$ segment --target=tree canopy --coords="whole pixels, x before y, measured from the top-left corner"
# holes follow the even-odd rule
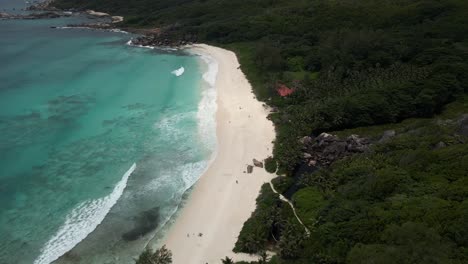
[[[171,264],[172,262],[172,255],[171,251],[167,249],[165,245],[162,246],[162,247],[154,252],[149,248],[148,247],[141,253],[139,257],[136,261],[136,264]]]

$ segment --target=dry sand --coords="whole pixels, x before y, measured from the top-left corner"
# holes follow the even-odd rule
[[[217,98],[218,109],[216,114],[217,124],[217,156],[204,174],[196,184],[188,200],[180,212],[175,222],[169,229],[161,244],[165,244],[173,252],[173,264],[208,264],[221,263],[220,259],[228,256],[236,260],[257,260],[258,256],[251,256],[244,254],[234,254],[232,250],[243,225],[254,210],[256,206],[255,200],[263,183],[270,181],[273,176],[263,169],[255,167],[252,174],[245,173],[247,165],[252,163],[253,158],[262,160],[271,155],[272,145],[275,135],[273,124],[267,118],[268,112],[254,96],[251,86],[240,69],[238,60],[233,52],[208,45],[195,45],[190,48],[193,53],[208,55],[218,61],[219,69],[216,80]]]

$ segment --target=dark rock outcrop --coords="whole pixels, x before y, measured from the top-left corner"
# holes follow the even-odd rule
[[[91,19],[98,18],[110,17],[111,16],[107,13],[101,12],[97,12],[93,10],[87,10],[85,13],[89,16],[87,17]]]
[[[124,17],[122,16],[111,16],[111,23],[119,23],[123,21],[124,19]]]
[[[147,32],[144,36],[141,36],[132,40],[132,44],[135,45],[161,47],[178,47],[195,43],[197,40],[196,36],[191,34],[187,34],[183,36],[177,36],[170,31],[167,31],[159,29],[155,29],[151,32]]]
[[[346,150],[350,152],[363,152],[367,150],[370,143],[370,141],[366,138],[360,138],[356,135],[352,135],[348,137],[347,140]]]
[[[41,13],[21,14],[16,14],[0,13],[0,19],[48,19],[71,16],[69,15],[71,14],[60,12],[39,12]]]
[[[59,9],[55,7],[51,6],[52,0],[47,0],[49,1],[41,1],[27,7],[26,10],[27,11],[59,11]]]
[[[447,146],[444,142],[440,141],[442,142],[438,142],[434,147],[434,149],[438,149],[445,148]]]
[[[386,132],[385,130],[380,140],[379,139],[379,143],[382,143],[387,141],[391,138],[395,136],[396,134],[395,130],[387,130]]]
[[[252,173],[253,171],[253,166],[252,165],[248,165],[247,168],[247,173]]]
[[[352,135],[345,139],[340,139],[336,136],[327,133],[323,133],[314,138],[312,137],[305,137],[299,140],[302,145],[303,158],[308,166],[328,166],[335,161],[342,158],[353,154],[354,153],[361,153],[367,151],[370,145],[370,141],[366,138],[362,138],[356,135]]]
[[[68,24],[67,27],[83,28],[100,29],[113,29],[114,27],[114,26],[108,23],[103,22],[100,22],[96,23],[91,23],[73,24]]]
[[[254,166],[258,167],[263,168],[263,163],[255,159],[253,159],[253,162]]]
[[[44,19],[57,18],[65,16],[69,16],[68,15],[55,12],[43,12],[41,13],[34,13],[26,16],[22,18],[25,19],[23,18],[31,19]]]
[[[463,136],[464,136],[468,137],[468,114],[464,114],[458,121],[458,124],[457,133]]]

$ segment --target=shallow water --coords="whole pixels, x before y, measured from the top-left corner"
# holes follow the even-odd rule
[[[215,148],[215,93],[212,87],[203,83],[202,73],[209,69],[197,57],[124,45],[132,36],[128,34],[103,32],[80,29],[51,29],[51,25],[60,26],[82,18],[23,21],[0,21],[0,160],[0,263],[49,263],[59,258],[56,263],[133,263],[133,259],[176,210],[185,191],[192,186],[205,169]],[[170,73],[182,67],[185,71],[180,76]],[[7,0],[0,0],[0,6]]]

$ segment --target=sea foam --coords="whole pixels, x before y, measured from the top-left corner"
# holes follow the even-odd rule
[[[183,74],[185,70],[184,67],[181,67],[171,72],[173,74],[178,77],[182,75]]]
[[[209,86],[204,87],[202,91],[202,97],[198,106],[197,119],[198,117],[198,127],[199,135],[203,143],[216,153],[216,122],[217,100],[217,94],[215,86],[219,66],[217,61],[210,56],[202,54],[199,55],[203,62],[207,65],[208,69],[203,75],[203,79]],[[213,152],[213,157],[215,154]]]
[[[155,49],[155,47],[153,46],[151,46],[137,45],[133,43],[132,39],[130,39],[126,44],[126,45],[135,47],[146,48],[151,49]]]
[[[214,87],[216,81],[216,77],[218,73],[218,70],[219,66],[217,61],[212,57],[207,55],[201,54],[199,54],[200,58],[208,65],[208,70],[203,74],[203,78],[209,85]]]
[[[89,200],[81,203],[66,216],[65,222],[57,232],[44,246],[41,251],[41,255],[34,261],[34,264],[48,264],[54,261],[77,245],[81,241],[87,237],[104,219],[105,217],[121,196],[127,184],[128,178],[132,174],[136,167],[135,162],[123,176],[122,179],[118,182],[110,194],[102,198],[94,200]]]
[[[147,191],[151,191],[169,185],[175,181],[173,175],[181,175],[180,190],[184,193],[193,186],[208,169],[216,156],[217,150],[216,125],[217,97],[215,84],[219,66],[217,61],[213,57],[203,54],[190,53],[197,55],[207,65],[207,69],[203,74],[203,81],[208,85],[202,85],[201,97],[196,114],[198,135],[200,140],[201,146],[211,153],[210,158],[191,163],[184,164],[176,167],[173,170],[161,173],[161,177],[152,181],[146,185]],[[177,138],[180,136],[181,132],[176,129],[175,123],[179,122],[184,119],[191,118],[193,113],[189,112],[175,115],[162,119],[155,127],[164,133],[165,135]],[[165,217],[164,219],[161,219],[161,230],[165,233],[166,224],[177,212],[181,203],[177,203]],[[159,240],[161,236],[155,235],[151,241]],[[148,243],[152,243],[150,240]]]

